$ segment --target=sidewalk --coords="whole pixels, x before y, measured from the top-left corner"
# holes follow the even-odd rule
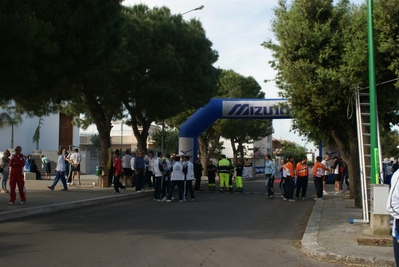
[[[302,239],[302,251],[309,256],[324,261],[344,263],[353,266],[395,266],[392,247],[370,246],[360,245],[356,242],[358,238],[382,239],[392,240],[391,236],[376,237],[371,234],[369,224],[359,223],[350,224],[348,219],[362,219],[362,210],[354,208],[354,201],[341,196],[329,195],[320,201],[316,201],[306,229]],[[113,188],[103,188],[93,184],[98,184],[98,177],[94,175],[81,175],[81,186],[72,185],[67,192],[61,191],[63,185],[59,182],[54,191],[47,189],[47,185],[51,185],[53,181],[39,180],[41,181],[31,180],[26,181],[27,195],[27,205],[18,205],[19,199],[18,191],[16,204],[10,206],[5,204],[10,200],[8,194],[0,194],[0,223],[7,220],[79,207],[94,205],[105,205],[110,202],[130,199],[138,195],[147,196],[151,193],[138,193],[129,188],[124,194],[113,194]],[[333,192],[333,185],[327,185],[327,191]]]
[[[336,196],[331,194],[316,202],[308,222],[306,230],[302,239],[302,251],[309,256],[324,261],[343,263],[353,266],[395,266],[394,256],[392,247],[358,245],[358,238],[369,239],[382,239],[392,241],[391,235],[385,236],[372,236],[369,224],[363,223],[358,223],[350,224],[348,219],[362,219],[362,209],[354,208],[354,201],[344,196]],[[333,185],[327,185],[327,192],[333,192]]]

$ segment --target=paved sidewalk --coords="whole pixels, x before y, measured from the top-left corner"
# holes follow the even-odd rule
[[[369,223],[356,223],[350,224],[348,219],[362,219],[362,209],[354,208],[354,201],[345,197],[332,195],[330,194],[320,201],[316,201],[315,205],[302,240],[302,250],[305,254],[323,261],[343,263],[353,266],[395,266],[393,251],[393,247],[371,246],[359,245],[357,241],[360,238],[381,239],[392,240],[392,236],[375,236],[371,234]]]
[[[378,238],[392,240],[390,236],[375,237],[371,234],[369,224],[359,223],[350,224],[348,219],[362,219],[362,210],[354,208],[354,201],[341,196],[327,195],[323,201],[316,201],[302,240],[302,250],[305,254],[323,261],[344,263],[354,266],[395,266],[392,247],[364,246],[357,243],[357,238]],[[6,204],[9,200],[8,194],[0,194],[0,223],[7,220],[79,207],[102,204],[137,197],[150,197],[152,191],[137,193],[130,188],[123,194],[113,194],[113,188],[103,188],[98,186],[98,177],[91,175],[81,175],[82,186],[72,185],[67,192],[61,191],[62,187],[61,181],[53,191],[46,188],[54,181],[39,180],[41,181],[30,180],[26,181],[27,195],[27,205],[19,205],[19,196],[17,191],[17,203],[10,206]],[[333,185],[327,185],[327,190],[333,193]],[[279,198],[273,201],[280,201]]]

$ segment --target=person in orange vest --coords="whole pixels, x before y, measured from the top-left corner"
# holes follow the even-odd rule
[[[325,166],[322,162],[322,158],[321,156],[317,156],[316,159],[317,162],[314,164],[313,169],[313,174],[314,182],[316,190],[316,194],[317,196],[313,199],[316,200],[322,200],[323,198],[323,178],[325,171]]]
[[[286,183],[284,191],[284,196],[283,200],[287,200],[291,202],[295,202],[294,198],[293,200],[294,188],[295,175],[293,161],[294,157],[289,155],[287,163],[284,166],[284,171],[286,174],[285,183]]]
[[[302,200],[306,200],[306,195],[308,183],[308,180],[309,168],[307,164],[307,157],[303,157],[301,161],[297,163],[296,167],[297,181],[296,196],[297,200],[299,197],[299,195],[301,192]]]

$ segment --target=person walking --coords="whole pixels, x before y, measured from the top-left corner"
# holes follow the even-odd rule
[[[322,158],[321,156],[317,156],[316,158],[316,162],[313,167],[313,175],[314,183],[316,191],[316,198],[313,199],[315,200],[322,200],[323,198],[323,177],[325,173],[325,166],[322,162]]]
[[[118,149],[113,153],[115,154],[114,159],[114,170],[115,168],[114,177],[114,191],[116,194],[120,194],[119,189],[121,189],[121,191],[123,194],[125,189],[126,189],[125,185],[124,187],[120,181],[120,179],[123,173],[122,162],[119,156],[120,154],[119,149]]]
[[[9,176],[10,155],[10,151],[6,149],[4,152],[0,162],[0,171],[2,178],[2,186],[1,193],[9,193],[9,191],[7,189],[7,183]]]
[[[65,176],[65,158],[64,156],[65,150],[61,151],[62,150],[58,150],[57,153],[58,156],[57,163],[55,170],[56,174],[53,184],[51,186],[47,186],[50,190],[54,190],[54,189],[61,178],[62,185],[63,183],[63,187],[62,191],[66,191],[68,190],[66,181]]]
[[[301,192],[302,200],[306,200],[306,196],[308,183],[309,167],[307,163],[307,157],[303,157],[301,161],[297,163],[296,167],[297,181],[296,196],[297,200],[299,197],[299,195]]]
[[[274,181],[272,177],[276,176],[275,175],[275,166],[271,159],[271,155],[269,154],[268,153],[265,157],[265,179],[266,177],[265,184],[268,193],[268,197],[269,199],[273,199],[274,197],[274,190],[272,190]]]
[[[25,157],[22,153],[21,154],[22,150],[21,146],[17,146],[15,149],[15,155],[11,156],[10,163],[9,167],[11,168],[10,173],[10,200],[7,205],[12,205],[15,203],[16,197],[16,187],[18,184],[18,189],[20,197],[20,205],[24,205],[26,202],[26,198],[25,194],[26,192],[24,178],[23,171],[25,164]]]

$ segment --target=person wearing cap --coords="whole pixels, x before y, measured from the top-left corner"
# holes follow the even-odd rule
[[[306,195],[308,183],[308,179],[309,167],[307,164],[307,157],[303,157],[300,163],[299,161],[296,166],[297,182],[296,194],[296,198],[299,198],[299,195],[301,192],[302,200],[306,200]]]

